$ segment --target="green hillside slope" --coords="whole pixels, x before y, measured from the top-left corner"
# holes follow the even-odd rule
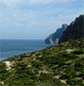
[[[22,55],[17,56],[7,59],[3,61],[0,61],[0,86],[84,86],[84,39],[79,39],[81,40],[76,40],[68,42],[63,43],[57,46],[52,46],[40,51],[30,53],[26,53]]]

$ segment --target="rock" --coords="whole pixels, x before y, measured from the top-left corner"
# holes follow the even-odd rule
[[[66,29],[67,25],[68,24],[63,24],[61,28],[58,28],[56,32],[50,35],[45,39],[45,43],[48,44],[58,44],[60,38],[65,29]]]
[[[75,21],[70,24],[63,33],[61,39],[60,37],[59,43],[71,40],[83,38],[84,36],[84,15],[81,15],[75,19]]]

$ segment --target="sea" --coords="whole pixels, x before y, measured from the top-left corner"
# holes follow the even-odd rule
[[[1,60],[12,57],[18,55],[25,53],[36,51],[41,50],[49,46],[50,46],[52,45],[45,44],[43,40],[7,40],[3,39],[5,40],[1,39],[0,42],[0,60]]]

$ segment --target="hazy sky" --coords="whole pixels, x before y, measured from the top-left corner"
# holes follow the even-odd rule
[[[56,28],[62,27],[60,26],[64,23],[70,24],[69,23],[75,19],[75,17],[79,16],[79,15],[84,13],[84,0],[0,0],[0,39],[42,39],[46,38],[49,34],[56,31]]]

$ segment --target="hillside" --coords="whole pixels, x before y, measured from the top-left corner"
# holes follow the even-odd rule
[[[45,40],[45,43],[48,44],[58,44],[59,40],[62,35],[64,31],[67,27],[68,25],[67,24],[63,24],[62,27],[57,29],[55,33],[50,34]]]
[[[59,41],[59,43],[71,40],[82,38],[84,38],[84,15],[81,15],[75,19],[76,20],[72,22],[66,29],[63,33]]]
[[[67,42],[65,42],[57,46],[52,46],[47,48],[43,50],[30,53],[26,53],[22,55],[17,56],[1,61],[0,62],[0,86],[84,86],[84,39],[80,39],[78,40],[74,40]]]

